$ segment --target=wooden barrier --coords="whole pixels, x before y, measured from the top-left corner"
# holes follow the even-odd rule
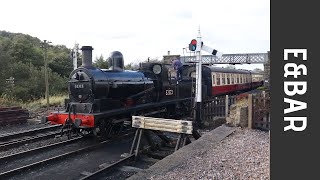
[[[192,121],[180,120],[171,119],[157,118],[152,117],[136,116],[132,116],[132,127],[137,128],[133,142],[131,147],[130,154],[133,154],[135,148],[135,155],[137,158],[139,150],[141,139],[143,132],[144,129],[158,131],[164,131],[168,132],[179,133],[180,135],[178,139],[176,144],[175,151],[182,147],[182,146],[186,145],[187,141],[191,141],[190,140],[187,135],[190,135],[195,133],[193,127]]]

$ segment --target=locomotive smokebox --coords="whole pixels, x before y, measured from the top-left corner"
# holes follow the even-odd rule
[[[92,50],[93,50],[92,46],[83,46],[81,47],[82,53],[82,67],[92,67]]]
[[[108,64],[109,62],[110,68],[108,69],[115,71],[123,71],[124,67],[124,62],[122,53],[118,51],[113,51],[110,55],[108,59]]]

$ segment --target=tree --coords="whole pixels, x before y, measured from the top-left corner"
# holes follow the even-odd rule
[[[12,33],[4,31],[0,31],[0,96],[26,101],[39,98],[44,96],[45,89],[44,80],[44,57],[43,59],[44,49],[40,48],[41,42],[38,38],[19,33]],[[70,49],[63,45],[57,45],[55,46],[51,46],[48,50],[48,56],[49,66],[48,70],[49,74],[50,91],[50,95],[57,94],[67,93],[67,78],[72,70],[73,68],[72,62],[68,57]],[[5,81],[11,77],[14,77],[14,84],[8,83]]]
[[[133,63],[130,63],[126,65],[124,67],[125,70],[133,70]]]
[[[97,56],[94,63],[93,62],[93,66],[95,66],[97,68],[104,69],[108,69],[109,67],[108,61],[104,59],[103,55],[100,55],[99,59]]]

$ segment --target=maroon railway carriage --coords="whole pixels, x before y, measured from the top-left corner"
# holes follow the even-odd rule
[[[211,81],[211,95],[214,96],[220,95],[237,93],[238,92],[251,90],[263,85],[263,74],[259,73],[253,72],[246,70],[231,69],[218,67],[208,66],[203,66],[203,78],[208,80]],[[190,76],[195,78],[196,74],[195,69],[194,69],[188,72],[190,72]]]

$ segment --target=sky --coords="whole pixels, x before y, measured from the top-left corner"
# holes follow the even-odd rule
[[[0,29],[11,32],[28,34],[43,40],[49,40],[55,45],[61,44],[73,48],[76,41],[81,46],[90,46],[94,47],[93,58],[102,55],[106,58],[113,51],[121,51],[124,57],[125,64],[141,62],[148,58],[155,59],[160,59],[170,51],[170,54],[178,54],[183,55],[183,48],[187,47],[191,40],[197,37],[199,26],[201,32],[202,40],[205,44],[225,54],[242,53],[265,53],[270,50],[270,0],[198,0],[153,0],[118,0],[114,1],[102,0],[12,0],[1,2],[0,21]],[[249,69],[258,68],[263,69],[263,65],[239,65],[238,68]]]

